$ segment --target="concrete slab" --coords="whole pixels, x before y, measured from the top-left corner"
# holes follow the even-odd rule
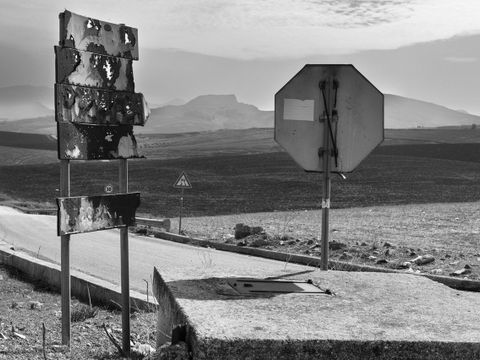
[[[162,269],[161,275],[155,268],[154,287],[160,306],[165,310],[159,313],[159,330],[166,333],[177,324],[186,324],[186,338],[195,359],[442,359],[480,359],[480,295],[476,293],[458,291],[428,279],[400,274],[348,272],[340,271],[321,272],[317,270],[286,277],[284,272],[276,275],[286,279],[305,280],[310,279],[324,289],[330,289],[336,295],[264,294],[259,296],[243,295],[235,291],[228,283],[232,275],[239,276],[238,272],[225,267],[223,277],[218,270],[210,276],[194,276],[180,266],[176,269]],[[256,269],[256,278],[272,277],[273,268]]]

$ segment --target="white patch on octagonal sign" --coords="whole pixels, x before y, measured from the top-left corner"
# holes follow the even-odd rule
[[[286,120],[309,121],[314,121],[314,100],[307,100],[291,99],[285,98],[284,100],[283,119]]]

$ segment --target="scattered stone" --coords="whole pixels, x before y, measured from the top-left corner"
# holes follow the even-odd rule
[[[243,240],[241,241],[240,241],[235,245],[240,246],[247,246],[247,242]]]
[[[368,259],[372,261],[373,261],[377,260],[377,257],[372,255],[367,257],[369,258]]]
[[[443,270],[441,269],[434,269],[430,271],[430,273],[438,275],[443,274]]]
[[[471,269],[471,266],[468,264],[467,263],[464,267],[464,269]]]
[[[389,267],[393,269],[407,269],[411,267],[411,263],[410,262],[396,261],[395,262],[391,262]]]
[[[391,243],[385,242],[383,246],[384,247],[390,247],[393,245],[389,244]]]
[[[334,241],[330,242],[329,243],[329,249],[333,251],[338,250],[340,250],[347,247],[347,245],[343,243]]]
[[[257,238],[256,238],[252,241],[251,241],[249,245],[252,247],[260,247],[268,245],[268,241],[261,237]]]
[[[391,256],[395,254],[395,250],[392,249],[394,248],[389,248],[385,251],[384,255],[385,253],[385,256]]]
[[[388,260],[384,259],[380,259],[376,261],[376,264],[387,264],[388,262]]]
[[[30,301],[29,304],[29,308],[32,310],[41,310],[43,306],[44,305],[40,302],[36,301]]]
[[[353,259],[353,255],[352,255],[347,252],[343,252],[341,256],[338,258],[341,260],[351,260]]]
[[[450,262],[449,265],[454,266],[459,264],[459,261],[453,261],[455,262]]]
[[[375,255],[379,255],[380,253],[380,251],[376,250],[375,249],[372,253]]]
[[[13,337],[15,337],[25,340],[28,338],[26,336],[20,333],[13,331],[12,334]]]
[[[145,227],[137,227],[135,230],[136,233],[142,235],[147,235],[148,231],[149,230]]]
[[[135,353],[141,356],[146,356],[154,353],[155,351],[155,349],[151,346],[149,344],[145,344],[137,343],[133,346],[132,351]]]
[[[308,255],[312,252],[308,249],[307,249],[303,252]]]
[[[368,246],[368,244],[364,242],[363,242],[359,245],[362,246]]]
[[[0,281],[3,281],[4,279],[3,275],[0,275]]]
[[[451,273],[450,272],[450,276],[458,276],[467,275],[471,273],[471,270],[469,269],[464,268],[455,271]]]
[[[445,258],[451,258],[451,255],[449,254],[445,254]]]
[[[315,242],[314,241],[313,239],[309,239],[307,242],[307,245],[311,245]]]
[[[263,228],[259,226],[255,227],[251,227],[242,223],[239,223],[235,225],[235,232],[234,236],[236,240],[241,239],[246,237],[250,235],[255,235],[260,234],[264,232]]]
[[[416,264],[417,265],[424,265],[435,261],[435,258],[431,255],[427,254],[425,255],[416,257],[415,259],[411,260],[411,262]]]
[[[296,240],[290,240],[286,243],[289,245],[295,245],[298,239]]]

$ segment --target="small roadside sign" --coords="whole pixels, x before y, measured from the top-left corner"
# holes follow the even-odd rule
[[[178,188],[183,189],[188,188],[188,189],[192,188],[191,184],[185,172],[182,172],[178,179],[175,182],[173,186],[174,188]]]

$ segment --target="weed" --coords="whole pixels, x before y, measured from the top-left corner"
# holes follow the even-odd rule
[[[98,308],[96,307],[91,307],[87,305],[81,304],[79,304],[71,313],[71,321],[74,322],[81,322],[86,320],[87,319],[92,318],[96,316],[98,312]]]

